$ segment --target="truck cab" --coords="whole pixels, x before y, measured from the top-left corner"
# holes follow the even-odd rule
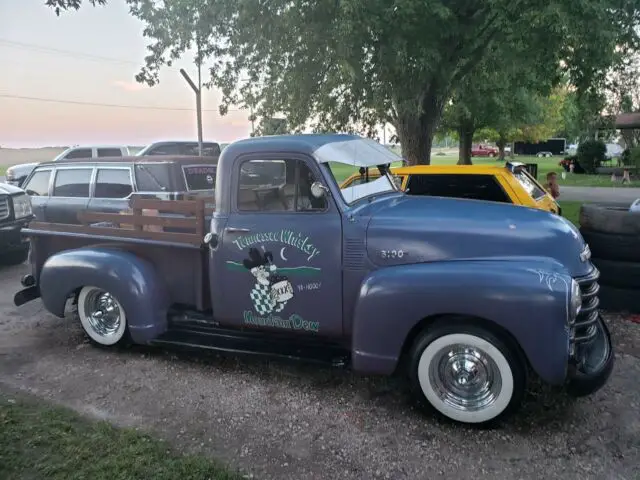
[[[238,141],[224,149],[218,163],[213,214],[208,229],[203,224],[202,203],[172,201],[175,211],[201,210],[193,222],[195,233],[185,234],[84,226],[32,224],[26,232],[32,240],[32,273],[23,278],[24,289],[15,295],[16,306],[40,296],[48,311],[62,317],[69,297],[77,304],[78,319],[91,341],[106,347],[127,343],[178,345],[318,361],[368,374],[405,373],[420,403],[460,423],[492,423],[516,410],[524,395],[530,369],[547,383],[566,386],[570,393],[582,397],[604,386],[615,362],[610,335],[598,311],[598,271],[590,262],[589,248],[572,224],[552,213],[505,204],[452,198],[409,196],[400,190],[389,173],[389,165],[401,159],[378,143],[355,135],[279,135]],[[347,169],[373,170],[380,174],[368,182],[341,189],[336,179]],[[153,217],[153,225],[188,225],[189,219]],[[133,204],[132,209],[155,208],[157,212],[170,210],[170,202]],[[121,221],[141,226],[143,217],[133,215]]]

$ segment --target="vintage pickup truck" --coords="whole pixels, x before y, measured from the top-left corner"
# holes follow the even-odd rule
[[[479,424],[493,422],[514,411],[522,399],[531,370],[546,383],[565,386],[570,395],[585,396],[604,386],[613,368],[614,354],[608,330],[598,311],[598,274],[590,259],[590,251],[575,227],[563,218],[540,210],[474,200],[406,195],[398,189],[387,169],[400,158],[374,141],[353,135],[276,136],[243,140],[231,144],[221,153],[216,174],[215,211],[209,226],[204,223],[204,200],[184,201],[132,200],[133,215],[84,213],[83,225],[32,223],[26,232],[32,240],[31,273],[22,278],[23,289],[14,296],[16,306],[40,296],[47,310],[62,318],[69,299],[75,299],[80,323],[93,343],[108,347],[124,343],[197,346],[222,351],[261,354],[347,365],[360,373],[389,375],[397,371],[406,372],[418,399],[455,422]],[[332,171],[345,165],[378,170],[382,175],[368,183],[340,190]],[[147,220],[155,226],[193,227],[193,232],[151,232],[141,227]],[[145,218],[139,211],[153,208],[159,215]],[[163,218],[167,211],[182,212],[184,216]],[[135,227],[118,229],[118,221]]]

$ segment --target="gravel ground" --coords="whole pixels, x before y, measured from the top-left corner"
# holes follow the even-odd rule
[[[80,328],[71,318],[58,319],[45,312],[39,300],[16,309],[11,299],[27,266],[0,269],[0,387],[4,391],[25,391],[113,423],[148,429],[186,451],[215,456],[246,473],[247,477],[266,479],[426,479],[449,478],[534,479],[640,479],[640,325],[618,316],[606,316],[616,341],[617,363],[610,384],[592,397],[572,401],[561,392],[533,384],[520,413],[498,430],[469,429],[442,421],[416,410],[401,379],[361,377],[350,373],[270,361],[216,356],[137,347],[115,353],[86,345]]]

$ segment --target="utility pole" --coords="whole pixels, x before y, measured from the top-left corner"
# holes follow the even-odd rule
[[[252,137],[255,136],[255,120],[253,106],[253,102],[250,107],[250,115],[251,125]]]
[[[198,146],[199,156],[202,156],[202,117],[201,94],[202,83],[201,82],[201,60],[198,55],[197,67],[198,75],[198,86],[195,85],[184,69],[180,69],[181,74],[193,90],[196,96],[197,123],[198,137]]]

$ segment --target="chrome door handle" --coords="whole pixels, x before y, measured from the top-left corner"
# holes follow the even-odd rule
[[[230,227],[226,227],[225,230],[226,232],[231,233],[246,233],[250,232],[250,229],[244,228]]]

